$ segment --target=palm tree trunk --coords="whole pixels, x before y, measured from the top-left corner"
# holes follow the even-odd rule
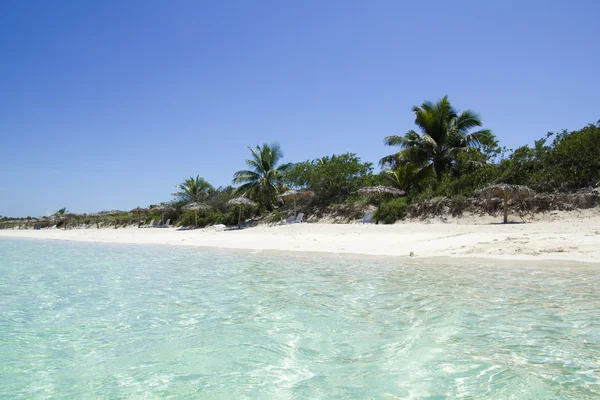
[[[199,226],[198,225],[197,220],[197,210],[194,210],[195,218],[195,227]]]
[[[504,224],[508,223],[508,200],[505,198],[503,198],[504,220]]]
[[[238,229],[241,229],[241,219],[242,211],[242,207],[240,204],[239,208],[238,225]]]
[[[376,225],[378,225],[380,217],[380,207],[382,202],[383,196],[382,194],[380,197],[380,200],[378,204],[377,214]]]
[[[443,169],[440,167],[436,165],[434,165],[434,168],[436,175],[438,183],[442,181]]]

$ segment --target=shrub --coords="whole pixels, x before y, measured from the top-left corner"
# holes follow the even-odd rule
[[[376,212],[374,217],[378,219],[385,224],[392,224],[399,220],[401,220],[405,218],[408,205],[406,198],[395,198],[393,199],[387,200],[382,203],[379,210],[379,216]]]

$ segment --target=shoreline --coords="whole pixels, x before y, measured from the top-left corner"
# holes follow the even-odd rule
[[[95,228],[66,230],[49,229],[41,230],[0,230],[0,237],[107,243],[138,244],[152,244],[260,251],[307,253],[330,253],[350,256],[405,257],[414,260],[435,258],[522,261],[562,261],[592,263],[600,263],[600,216],[597,211],[592,213],[579,212],[572,215],[553,216],[552,220],[538,220],[533,222],[516,224],[496,224],[480,218],[476,220],[460,219],[449,222],[408,222],[392,225],[333,224],[317,223],[268,226],[264,225],[240,230],[229,230],[218,232],[211,229],[183,230],[172,228],[141,229],[132,227],[116,229],[106,228]]]

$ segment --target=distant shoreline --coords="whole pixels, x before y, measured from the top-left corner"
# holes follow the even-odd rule
[[[546,216],[542,219],[522,224],[492,224],[493,220],[477,217],[448,221],[413,222],[391,225],[336,224],[300,224],[252,227],[247,229],[218,232],[211,228],[197,230],[120,228],[116,229],[97,229],[93,228],[66,230],[51,229],[35,230],[0,230],[0,237],[78,241],[85,242],[137,244],[158,244],[246,250],[289,252],[326,253],[351,255],[410,257],[415,259],[437,257],[493,259],[500,260],[549,260],[600,263],[600,209],[592,209],[578,212],[563,212]]]

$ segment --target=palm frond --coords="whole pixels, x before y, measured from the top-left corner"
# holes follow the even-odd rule
[[[477,127],[482,126],[483,123],[480,118],[478,114],[471,110],[465,110],[457,117],[454,124],[459,134],[465,134],[471,129]]]
[[[462,145],[470,147],[479,147],[486,140],[493,140],[493,135],[490,130],[484,129],[485,130],[480,130],[463,136],[462,141]]]
[[[428,152],[420,148],[416,147],[410,147],[412,148],[407,148],[403,150],[398,153],[397,158],[399,162],[410,162],[416,164],[423,164],[427,162],[429,158]]]

